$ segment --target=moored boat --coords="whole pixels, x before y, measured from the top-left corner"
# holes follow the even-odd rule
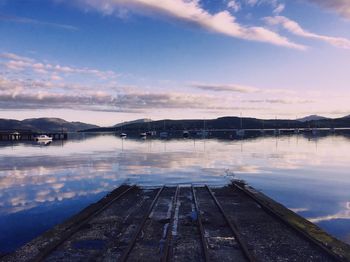
[[[35,137],[35,141],[52,141],[53,139],[52,137],[45,135],[40,135]]]
[[[184,132],[183,130],[183,136],[184,138],[188,138],[190,135],[189,131],[185,130]]]

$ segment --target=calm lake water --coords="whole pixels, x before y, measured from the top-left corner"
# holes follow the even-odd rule
[[[343,135],[333,135],[316,138],[309,138],[299,135],[272,137],[265,137],[243,140],[223,140],[209,139],[201,140],[185,139],[163,141],[155,140],[122,139],[112,135],[100,135],[83,137],[62,142],[58,141],[46,146],[30,143],[8,144],[0,143],[0,252],[9,252],[35,237],[56,224],[61,222],[91,203],[96,201],[108,192],[124,182],[142,185],[156,185],[178,183],[206,183],[214,185],[224,185],[234,178],[243,179],[253,186],[321,227],[338,238],[350,243],[350,138]]]

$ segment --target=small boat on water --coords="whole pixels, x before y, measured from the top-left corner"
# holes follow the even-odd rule
[[[127,136],[127,134],[125,133],[120,133],[119,137],[120,136],[122,138],[126,138]]]
[[[41,142],[42,141],[52,141],[53,139],[53,138],[46,135],[40,135],[35,137],[35,141]]]
[[[140,138],[142,139],[146,139],[147,137],[147,133],[146,132],[142,132],[141,134],[140,132]]]
[[[183,130],[183,136],[184,138],[188,138],[190,135],[189,131],[185,130],[184,132]]]

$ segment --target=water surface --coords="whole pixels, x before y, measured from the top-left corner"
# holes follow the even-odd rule
[[[350,139],[342,135],[333,135],[316,138],[305,137],[300,135],[272,137],[262,137],[244,140],[218,140],[214,139],[196,140],[190,139],[166,140],[146,140],[130,139],[122,140],[114,135],[82,136],[83,137],[62,142],[58,141],[46,146],[33,143],[0,143],[0,252],[10,252],[56,224],[63,221],[89,204],[96,201],[108,192],[122,183],[135,183],[141,185],[155,185],[185,183],[205,183],[213,185],[224,185],[234,178],[243,179],[253,186],[321,227],[338,238],[350,243]]]

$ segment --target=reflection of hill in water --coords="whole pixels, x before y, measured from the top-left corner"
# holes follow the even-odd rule
[[[312,140],[318,140],[329,137],[335,136],[350,139],[350,129],[337,129],[333,132],[328,129],[318,129],[317,134],[313,134],[312,130],[302,131],[298,134],[294,134],[294,130],[283,131],[277,136],[274,134],[274,130],[267,130],[262,133],[261,130],[246,130],[243,136],[237,136],[235,131],[208,131],[206,137],[201,136],[195,132],[189,133],[188,137],[184,137],[182,131],[176,131],[170,132],[168,136],[165,140],[180,140],[188,139],[190,140],[213,139],[226,141],[239,140],[250,140],[275,137],[290,137],[296,136],[306,138]],[[111,132],[89,132],[85,133],[68,133],[68,140],[55,140],[47,144],[41,144],[34,141],[0,141],[0,147],[11,147],[15,145],[33,146],[37,145],[46,146],[62,147],[67,143],[72,143],[82,141],[94,140],[96,137],[111,136],[119,139],[119,133]],[[144,140],[144,138],[141,139],[139,132],[129,132],[126,140]],[[147,136],[147,140],[164,140],[164,139],[159,136],[158,132],[155,136]]]
[[[350,138],[350,129],[337,129],[334,131],[327,129],[318,129],[317,134],[313,134],[312,130],[300,131],[297,135],[294,130],[280,130],[280,134],[276,135],[273,130],[267,130],[263,132],[260,130],[245,130],[244,136],[239,136],[233,131],[208,131],[205,137],[195,132],[190,132],[185,138],[182,131],[177,131],[169,132],[166,139],[160,137],[159,133],[153,136],[147,136],[147,139],[158,140],[173,140],[194,139],[198,140],[205,139],[232,140],[245,140],[258,139],[272,137],[286,137],[295,136],[302,137],[310,139],[319,139],[334,136],[339,136],[347,138]],[[109,135],[119,137],[119,133],[109,132],[91,132],[86,133],[82,133],[81,135],[76,135],[75,139],[92,139],[98,136],[104,136]],[[137,132],[129,132],[127,138],[128,139],[136,140],[140,140],[140,134]]]

